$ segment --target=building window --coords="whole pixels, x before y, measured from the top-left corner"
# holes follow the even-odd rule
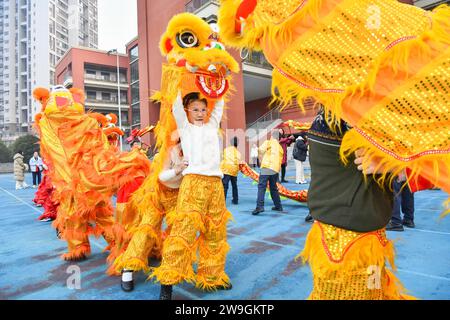
[[[106,81],[110,81],[111,78],[110,73],[105,72],[101,72],[101,78]]]
[[[102,100],[106,101],[110,101],[112,100],[111,97],[111,93],[103,92],[102,93]]]
[[[132,63],[139,58],[138,51],[138,46],[133,47],[129,52],[129,56],[131,64]]]
[[[88,101],[89,100],[96,100],[97,94],[95,91],[87,91],[86,93]]]

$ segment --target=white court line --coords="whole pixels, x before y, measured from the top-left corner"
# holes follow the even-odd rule
[[[411,229],[406,229],[408,230],[421,232],[437,234],[446,235],[450,235],[450,233],[448,232],[444,232],[428,230],[422,229],[413,228]]]
[[[19,201],[26,205],[35,211],[40,213],[41,215],[42,213],[43,212],[39,210],[35,207],[26,202],[20,198],[16,196],[8,191],[0,187],[0,190],[6,193],[14,198]]]
[[[411,271],[402,269],[397,269],[398,272],[401,272],[416,275],[425,277],[434,279],[446,281],[450,281],[450,278],[443,277],[430,275],[428,274]]]

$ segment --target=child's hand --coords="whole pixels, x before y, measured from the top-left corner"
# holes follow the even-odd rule
[[[383,167],[383,166],[377,169],[382,159],[378,158],[373,158],[369,160],[366,156],[366,150],[364,149],[360,149],[355,152],[355,154],[356,158],[354,162],[358,167],[357,168],[360,172],[361,170],[363,174],[367,175],[380,174],[384,172]]]

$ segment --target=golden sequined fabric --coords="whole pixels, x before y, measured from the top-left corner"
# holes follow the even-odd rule
[[[153,271],[152,275],[161,283],[167,285],[174,285],[183,281],[193,282],[201,288],[208,289],[226,283],[228,279],[225,270],[226,255],[229,248],[227,241],[227,222],[231,215],[226,208],[223,186],[220,178],[195,175],[186,175],[180,187],[176,217],[173,221],[172,229],[163,246],[162,261],[161,266]],[[197,275],[194,274],[193,264],[198,258],[198,268]]]
[[[372,0],[346,0],[341,2],[329,15],[306,32],[299,36],[296,40],[275,63],[280,68],[291,77],[312,88],[323,89],[335,89],[344,90],[351,86],[359,84],[365,81],[372,67],[373,62],[377,58],[397,41],[407,36],[417,36],[430,25],[429,17],[420,9],[413,6],[405,6],[395,1],[378,1],[374,7]],[[370,14],[370,7],[374,8]]]
[[[339,228],[334,226],[316,222],[308,235],[302,256],[304,260],[309,262],[313,275],[314,287],[309,299],[316,300],[369,300],[402,299],[410,298],[402,293],[403,289],[396,277],[387,268],[387,260],[392,264],[394,253],[392,244],[387,240],[384,229],[367,233],[359,233]]]
[[[450,150],[450,48],[439,58],[431,62],[418,75],[392,91],[387,99],[380,100],[360,121],[357,126],[358,131],[373,143],[386,149],[389,153],[407,160],[413,159],[425,153],[440,150]]]
[[[337,227],[332,225],[322,224],[324,223],[317,223],[321,230],[324,249],[331,261],[336,262],[341,262],[344,258],[344,256],[350,248],[353,243],[361,238],[369,236],[374,236],[379,240],[381,245],[385,246],[387,243],[386,235],[384,230],[377,231],[369,233],[361,233],[343,229]]]
[[[268,1],[259,2],[255,10],[258,16],[261,16],[264,21],[269,21],[272,23],[277,24],[282,22],[289,18],[294,13],[302,7],[308,1],[302,0],[270,0]]]

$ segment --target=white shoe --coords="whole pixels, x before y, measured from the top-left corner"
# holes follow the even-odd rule
[[[53,220],[49,218],[45,218],[39,221],[44,222],[48,222]]]

